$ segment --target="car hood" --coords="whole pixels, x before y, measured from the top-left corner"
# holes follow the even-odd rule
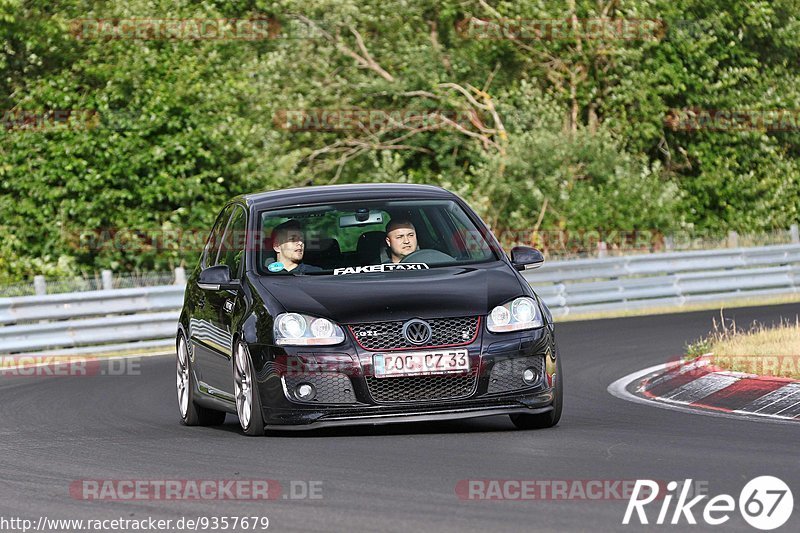
[[[525,293],[519,279],[507,264],[498,261],[493,263],[455,267],[441,267],[428,270],[347,275],[265,276],[259,277],[258,283],[288,312],[295,312],[328,318],[342,324],[378,321],[402,320],[414,317],[431,318],[485,315],[495,306]]]

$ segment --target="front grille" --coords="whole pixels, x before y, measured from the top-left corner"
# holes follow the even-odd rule
[[[536,356],[507,359],[495,363],[491,370],[487,394],[533,388],[525,383],[522,378],[522,374],[526,368],[534,368],[541,379],[544,365],[543,356]]]
[[[396,321],[392,322],[384,322],[364,323],[350,326],[350,330],[361,347],[365,349],[375,351],[420,348],[406,340],[401,332],[405,321]],[[469,344],[476,337],[479,324],[479,317],[460,317],[456,318],[431,319],[426,321],[431,325],[432,336],[430,341],[426,347],[433,347],[449,345],[455,346]]]
[[[366,380],[371,397],[377,402],[400,402],[455,399],[467,397],[474,392],[476,383],[476,374],[474,371],[468,374],[452,374],[446,375],[379,378],[367,375]]]

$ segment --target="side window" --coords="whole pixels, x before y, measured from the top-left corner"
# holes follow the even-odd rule
[[[494,255],[485,240],[480,234],[479,230],[475,229],[462,211],[458,210],[448,209],[446,213],[453,231],[450,239],[449,245],[456,257],[465,260],[485,260],[490,259]]]
[[[241,268],[245,246],[246,226],[246,218],[245,211],[240,206],[236,206],[233,213],[222,240],[216,264],[224,264],[229,267],[233,278],[239,278],[241,275]]]
[[[201,261],[201,268],[205,268],[209,266],[213,266],[216,262],[216,260],[223,234],[229,219],[232,206],[227,206],[218,217],[216,222],[210,233],[208,240],[204,249]]]
[[[428,208],[419,210],[419,220],[422,224],[417,226],[417,236],[420,248],[427,248],[436,249],[443,252],[448,253],[449,251],[444,244],[444,233],[446,229],[441,218],[441,209],[433,209]]]

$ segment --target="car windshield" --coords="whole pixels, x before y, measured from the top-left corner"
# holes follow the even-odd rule
[[[264,211],[258,214],[259,234],[255,260],[259,274],[270,276],[283,274],[346,275],[405,270],[418,270],[491,261],[498,259],[481,230],[456,202],[448,200],[400,200],[396,201],[361,201]]]

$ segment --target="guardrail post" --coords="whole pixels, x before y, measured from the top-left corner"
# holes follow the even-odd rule
[[[36,295],[46,295],[47,292],[46,287],[46,283],[44,275],[38,275],[34,277],[34,287]]]
[[[104,290],[109,290],[113,289],[113,275],[111,270],[101,270],[102,284]]]
[[[739,244],[739,236],[737,232],[735,231],[729,231],[728,234],[727,246],[730,248],[737,248]]]
[[[175,278],[174,285],[186,285],[186,275],[184,267],[176,267],[174,270]]]
[[[800,226],[797,225],[799,224],[792,224],[790,228],[791,242],[793,244],[800,244]]]
[[[604,241],[599,241],[597,247],[597,256],[598,258],[602,258],[607,256],[607,245]]]

